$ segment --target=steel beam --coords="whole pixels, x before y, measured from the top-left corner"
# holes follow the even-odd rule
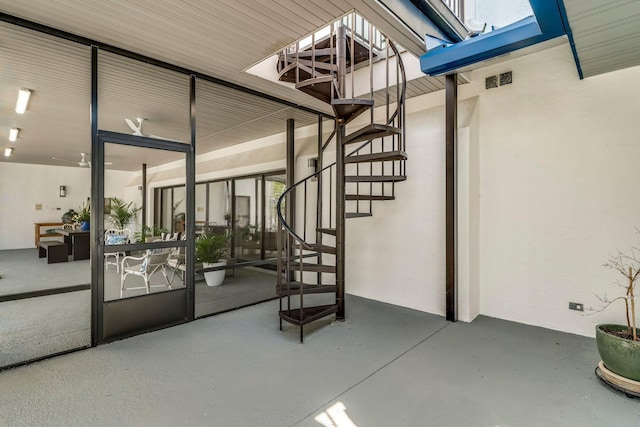
[[[345,227],[346,223],[345,206],[345,171],[344,152],[345,124],[339,121],[337,136],[336,147],[336,247],[336,302],[339,306],[336,315],[336,321],[344,321],[346,316],[345,299]]]
[[[446,320],[456,322],[458,318],[457,295],[456,260],[456,166],[457,126],[457,74],[446,75],[445,104],[445,179],[446,243]]]
[[[91,46],[91,94],[90,117],[91,159],[95,167],[91,168],[91,192],[94,196],[91,201],[92,218],[91,225],[91,233],[92,237],[90,249],[92,255],[91,260],[91,283],[96,285],[91,287],[91,310],[92,314],[91,329],[91,340],[92,346],[96,346],[102,339],[102,332],[103,310],[102,303],[104,292],[103,262],[104,258],[102,254],[98,256],[99,242],[97,212],[99,194],[97,189],[102,189],[103,195],[104,173],[104,149],[99,142],[98,137],[98,52],[97,46]]]

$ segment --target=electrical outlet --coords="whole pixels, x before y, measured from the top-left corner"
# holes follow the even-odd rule
[[[572,310],[580,311],[584,311],[584,307],[582,303],[569,302],[569,309]]]

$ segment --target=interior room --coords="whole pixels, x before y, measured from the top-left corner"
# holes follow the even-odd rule
[[[634,287],[640,271],[636,166],[640,157],[633,124],[640,90],[633,82],[640,74],[639,3],[559,0],[451,0],[208,2],[166,0],[151,2],[0,1],[0,284],[0,396],[0,425],[80,424],[313,425],[637,425],[640,374],[631,373],[640,357],[617,365],[601,347],[611,334],[624,341],[616,347],[636,346]],[[86,398],[86,408],[70,411],[74,397]],[[56,383],[61,396],[48,397],[46,383]],[[277,384],[296,379],[305,392]]]

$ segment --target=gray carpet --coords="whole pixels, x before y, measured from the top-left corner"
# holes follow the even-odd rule
[[[273,301],[10,370],[0,372],[0,426],[178,426],[322,426],[316,419],[341,404],[355,425],[362,427],[393,426],[520,426],[640,426],[639,402],[619,395],[600,384],[592,371],[599,360],[594,339],[483,317],[470,324],[446,322],[440,317],[347,295],[347,322],[335,325],[322,320],[308,329],[304,345],[297,342],[297,328],[286,325],[283,333],[278,332],[277,301]]]
[[[91,282],[90,260],[75,261],[61,263],[47,264],[47,258],[38,258],[38,250],[34,249],[0,250],[0,295],[5,295],[40,290],[78,285],[87,284]]]
[[[91,321],[91,290],[86,290],[0,303],[0,367],[7,366],[73,349],[90,345]],[[66,287],[90,282],[90,260],[51,264],[47,264],[45,258],[38,259],[36,249],[0,251],[0,296],[38,290]],[[250,268],[239,268],[218,287],[208,287],[201,276],[196,276],[195,290],[196,316],[200,317],[252,304],[274,298],[276,277],[273,272]],[[105,300],[120,299],[120,274],[116,272],[115,266],[109,266],[105,271]],[[142,277],[130,275],[125,280],[126,287],[144,286]],[[158,272],[151,276],[151,285],[165,285],[164,277]],[[124,291],[124,298],[146,294],[146,289]],[[171,283],[173,289],[184,288],[180,275],[176,275]],[[169,289],[165,286],[152,287],[151,292],[163,292]]]
[[[91,307],[90,290],[67,293],[0,303],[0,367],[7,366],[81,347],[89,346],[91,342],[91,332],[90,321]]]
[[[221,286],[213,287],[207,286],[204,280],[199,280],[196,276],[195,291],[195,313],[196,317],[200,317],[271,299],[277,296],[275,291],[276,283],[276,275],[272,272],[251,268],[235,269],[235,273],[230,277],[226,277],[224,282]]]

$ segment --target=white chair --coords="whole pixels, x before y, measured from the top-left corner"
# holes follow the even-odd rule
[[[184,283],[184,274],[186,271],[185,258],[186,247],[175,247],[172,251],[168,260],[168,265],[172,270],[172,275],[170,279],[170,283],[172,284],[174,279],[177,272],[180,272],[180,276],[183,283]],[[181,239],[186,241],[186,234]]]
[[[172,248],[162,248],[160,249],[148,250],[145,255],[140,257],[126,256],[122,259],[120,268],[121,276],[121,287],[120,296],[122,299],[124,290],[142,289],[146,289],[146,293],[149,294],[152,287],[167,287],[171,290],[171,284],[167,276],[166,269],[168,260],[171,253]],[[130,275],[142,277],[145,286],[131,287],[125,287],[125,280]],[[166,284],[150,285],[151,276],[157,272],[161,272],[164,277]]]
[[[113,229],[108,229],[105,233],[104,239],[106,245],[126,244],[130,242],[130,230],[128,229],[119,230]],[[119,272],[120,262],[120,258],[126,256],[125,252],[122,251],[118,252],[110,252],[104,254],[105,260],[105,269],[107,269],[110,264],[116,266],[116,271]],[[111,262],[109,261],[109,257],[114,257],[115,261]]]

